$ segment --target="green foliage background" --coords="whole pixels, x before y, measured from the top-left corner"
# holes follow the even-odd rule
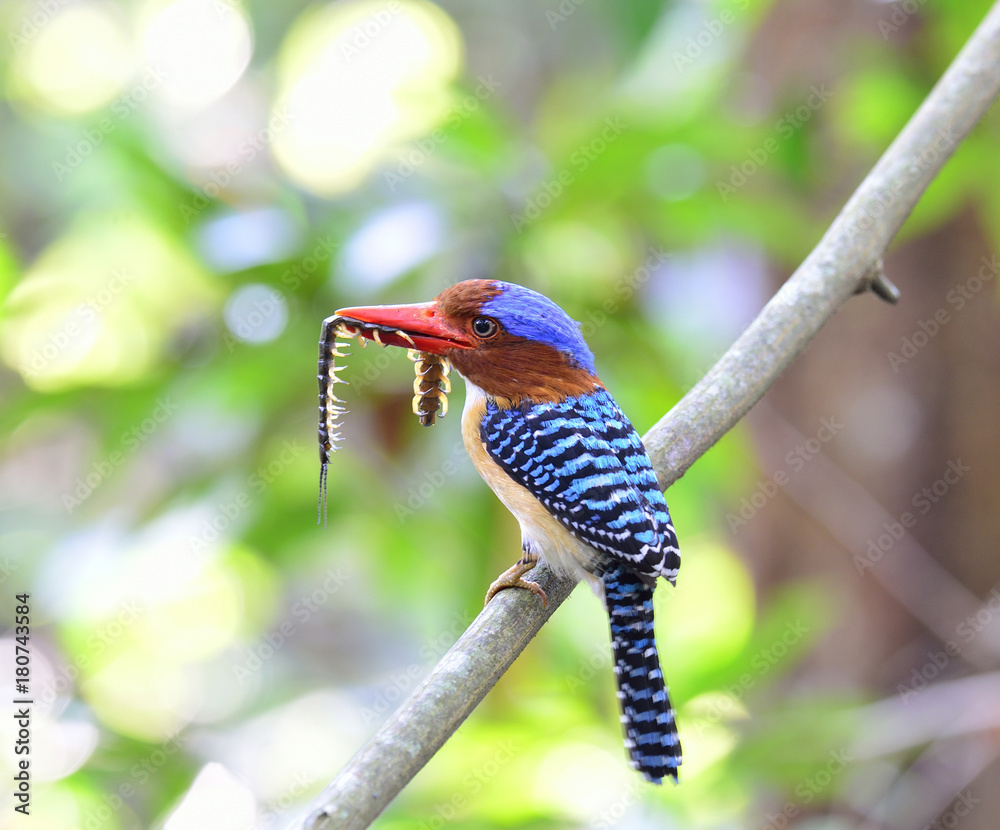
[[[149,80],[149,27],[168,2],[7,3],[0,10],[0,359],[0,625],[13,620],[14,593],[31,593],[34,696],[32,828],[285,827],[383,721],[478,612],[486,586],[519,552],[517,525],[478,478],[460,446],[461,381],[456,378],[450,415],[427,431],[410,414],[412,370],[402,353],[356,348],[347,362],[345,445],[329,467],[329,526],[316,527],[316,344],[321,320],[343,305],[425,301],[457,279],[495,275],[542,290],[583,323],[602,378],[642,433],[706,370],[806,254],[985,14],[989,3],[552,2],[548,3],[204,3],[253,34],[250,65],[214,98],[171,100],[172,80]],[[378,828],[909,827],[956,811],[968,827],[992,827],[989,804],[964,817],[950,792],[914,786],[913,770],[981,761],[976,795],[997,791],[996,744],[976,732],[942,761],[904,718],[875,750],[867,743],[882,711],[942,644],[865,573],[865,546],[842,545],[809,519],[808,498],[767,484],[776,468],[816,470],[813,451],[776,437],[771,411],[807,439],[867,373],[896,382],[886,356],[1000,245],[999,121],[994,111],[957,152],[904,227],[893,277],[916,303],[895,310],[858,298],[775,391],[763,413],[728,436],[667,493],[686,557],[677,588],[657,591],[657,638],[681,726],[686,759],[681,787],[650,788],[626,768],[618,729],[605,616],[595,598],[579,588],[453,739],[379,820]],[[974,471],[913,533],[986,609],[996,580],[995,395],[997,321],[992,277],[958,326],[946,328],[902,372],[926,418],[897,455],[860,457],[856,419],[823,445],[894,516],[961,451]],[[396,58],[377,44],[404,20],[418,20],[436,59],[394,88],[398,126],[348,147],[331,141],[369,110],[333,110],[319,127],[303,127],[324,97],[281,126],[317,40],[363,78],[390,71]],[[981,444],[959,443],[926,403],[947,386],[955,406],[975,409]],[[196,65],[225,62],[228,46],[190,32],[174,44]],[[993,669],[996,657],[950,662],[949,680]],[[334,184],[321,172],[357,150]],[[101,37],[130,59],[116,70]],[[25,827],[4,803],[0,825]],[[960,390],[945,380],[968,369]]]

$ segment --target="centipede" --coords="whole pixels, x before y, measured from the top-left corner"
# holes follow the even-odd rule
[[[418,416],[419,423],[424,426],[433,426],[438,416],[443,417],[448,413],[447,394],[452,391],[449,377],[450,365],[445,357],[409,348],[407,355],[414,364],[416,376],[413,387],[414,395],[412,402],[413,413]]]
[[[414,346],[412,338],[404,331],[376,324],[368,323],[335,314],[323,321],[319,343],[319,355],[317,376],[319,391],[319,420],[318,431],[320,470],[317,524],[327,524],[327,480],[330,456],[340,448],[342,441],[343,418],[348,412],[344,402],[335,392],[337,384],[349,384],[338,375],[346,369],[346,365],[337,365],[337,360],[348,358],[351,354],[343,349],[350,339],[356,339],[364,348],[367,337],[384,348],[387,344],[382,340],[381,333],[390,333]],[[407,353],[414,366],[416,376],[413,387],[412,409],[422,426],[433,426],[438,417],[444,417],[448,411],[447,394],[451,392],[449,360],[441,356],[411,348]]]

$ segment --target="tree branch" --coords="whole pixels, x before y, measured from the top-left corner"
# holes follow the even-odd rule
[[[815,249],[720,360],[696,386],[648,432],[644,439],[665,488],[678,478],[731,427],[743,417],[841,305],[860,288],[875,282],[882,288],[881,257],[922,194],[955,149],[990,106],[1000,90],[1000,2],[991,10],[911,119],[847,203]]]
[[[664,489],[675,481],[736,422],[743,417],[841,305],[853,294],[868,287],[890,301],[895,291],[881,273],[881,256],[925,189],[1000,91],[1000,2],[990,12],[913,117],[848,202],[812,253],[706,376],[643,437]],[[549,596],[544,610],[534,595],[525,591],[502,591],[481,613],[430,674],[315,801],[303,827],[309,830],[360,830],[365,829],[438,750],[488,692],[574,587],[574,582],[556,577],[542,564],[532,574]]]

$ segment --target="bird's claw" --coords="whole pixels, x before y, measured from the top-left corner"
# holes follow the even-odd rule
[[[491,585],[485,597],[484,605],[488,604],[495,595],[502,590],[509,588],[520,588],[525,589],[540,597],[544,608],[547,604],[547,595],[538,583],[524,579],[524,574],[533,569],[538,561],[537,557],[526,556],[498,577]]]

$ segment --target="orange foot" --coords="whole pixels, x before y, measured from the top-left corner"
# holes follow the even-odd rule
[[[524,579],[523,575],[535,567],[540,558],[535,554],[526,552],[518,562],[498,577],[491,585],[486,595],[484,605],[489,603],[492,598],[500,591],[509,588],[520,588],[528,590],[541,598],[544,608],[547,603],[547,597],[544,591],[537,583]]]

